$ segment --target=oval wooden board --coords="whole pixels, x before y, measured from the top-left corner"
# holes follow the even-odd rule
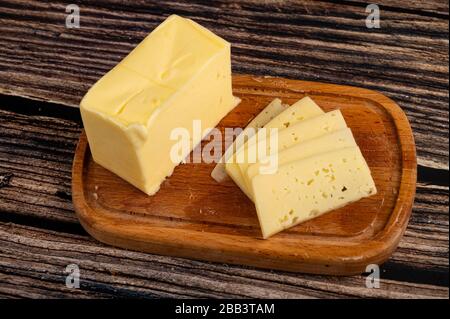
[[[402,110],[390,99],[376,92],[359,88],[293,80],[238,75],[233,78],[234,93],[243,101],[217,125],[223,131],[223,127],[243,127],[273,99],[278,97],[287,103],[292,103],[306,95],[310,96],[326,111],[340,108],[371,169],[378,191],[377,195],[357,202],[285,231],[262,241],[254,205],[231,180],[219,185],[209,176],[215,164],[186,164],[178,166],[171,177],[166,180],[157,194],[149,197],[112,173],[93,162],[85,135],[81,136],[76,152],[73,167],[72,192],[74,205],[79,219],[84,228],[99,241],[128,249],[201,260],[247,265],[265,268],[311,273],[347,275],[365,272],[367,264],[379,264],[385,261],[396,247],[407,225],[415,195],[416,173],[416,157],[414,140],[408,120]]]

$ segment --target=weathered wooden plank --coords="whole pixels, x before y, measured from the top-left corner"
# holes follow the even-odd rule
[[[75,109],[62,106],[49,105],[30,102],[20,99],[10,99],[6,102],[22,106],[20,112],[13,111],[14,107],[5,105],[0,102],[0,128],[3,132],[0,136],[0,175],[3,181],[0,190],[0,221],[40,227],[36,231],[43,234],[52,230],[58,230],[58,237],[65,236],[71,240],[73,236],[87,240],[85,233],[79,225],[73,212],[70,189],[71,167],[72,157],[81,128],[79,118],[71,119],[75,116],[61,111],[65,109],[70,113]],[[427,284],[444,285],[448,280],[448,244],[449,240],[448,223],[448,180],[446,185],[431,185],[429,180],[419,181],[416,199],[411,220],[405,235],[398,248],[388,263],[384,266],[386,278],[396,285],[403,281],[415,282],[419,285]],[[337,286],[322,295],[335,298],[337,294],[367,296],[367,292],[350,289],[350,293],[340,289],[341,281],[332,277],[323,277],[327,281],[332,280]],[[314,293],[318,288],[311,283],[307,283],[314,291],[294,291],[295,296],[309,297],[320,295]],[[266,271],[252,270],[262,281],[266,275]],[[216,269],[242,269],[239,267],[230,267],[213,264]],[[90,245],[97,247],[103,247],[89,239]],[[151,256],[151,258],[163,258],[169,262],[172,258]],[[296,274],[297,278],[313,278]],[[170,293],[163,289],[157,296],[163,296],[163,292]],[[196,263],[202,267],[212,264]],[[170,268],[166,268],[167,276],[171,272]],[[394,289],[404,292],[400,286]],[[285,296],[293,293],[288,289]],[[424,180],[427,175],[419,174]],[[13,272],[8,275],[16,276],[18,274]],[[92,274],[92,281],[98,275]],[[321,281],[315,278],[314,283]],[[349,283],[344,285],[354,287]],[[216,296],[222,296],[223,291]],[[270,296],[275,296],[273,290]]]
[[[431,0],[426,1],[416,0],[409,1],[405,0],[396,0],[395,2],[387,0],[377,1],[377,4],[389,10],[396,10],[402,12],[406,11],[424,15],[428,13],[435,13],[443,16],[448,15],[449,7],[448,1],[436,0]],[[365,1],[355,0],[345,1],[348,2],[352,2],[356,5],[360,4]],[[339,0],[335,2],[340,2]]]
[[[0,269],[1,294],[6,298],[30,298],[34,299],[41,298],[74,298],[73,289],[67,288],[62,276],[58,276],[59,282],[54,283],[47,279],[51,276],[37,276],[30,272],[25,271],[20,274],[9,274],[8,271],[2,272]],[[78,290],[75,298],[89,298],[92,294],[92,293],[80,290]],[[113,298],[115,294],[98,292],[95,295],[96,298]]]
[[[56,101],[64,104],[77,105],[82,95],[95,80],[113,66],[168,14],[177,13],[195,19],[233,43],[233,67],[235,72],[279,76],[360,86],[376,89],[395,99],[406,111],[414,129],[421,165],[444,169],[448,169],[448,49],[448,3],[436,1],[391,2],[382,0],[382,29],[367,29],[365,25],[365,3],[356,1],[308,1],[304,2],[286,1],[256,1],[240,2],[218,1],[213,6],[207,1],[186,2],[170,1],[163,6],[157,3],[147,2],[137,4],[120,1],[86,1],[81,4],[81,29],[65,29],[65,3],[51,3],[1,0],[0,5],[2,12],[0,19],[0,91],[11,94]]]
[[[127,251],[103,246],[84,236],[62,234],[55,232],[44,231],[34,228],[0,223],[0,277],[12,283],[19,281],[24,287],[32,286],[42,281],[49,282],[41,296],[62,296],[66,290],[64,270],[66,265],[75,263],[80,267],[81,289],[71,291],[75,297],[81,294],[109,294],[113,293],[117,296],[159,297],[163,296],[174,297],[186,296],[191,297],[230,297],[287,298],[342,297],[346,296],[357,297],[418,298],[447,298],[449,288],[381,279],[380,289],[367,289],[364,276],[344,277],[334,277],[312,276],[278,272],[273,272],[242,267],[205,263],[176,258],[165,257]],[[0,285],[0,293],[22,296],[22,293],[32,293],[39,297],[39,291],[20,289],[16,292],[7,285]],[[25,276],[17,279],[14,275]]]
[[[365,29],[365,2],[355,0],[335,1],[216,1],[213,6],[209,1],[166,1],[162,7],[158,2],[82,1],[81,6],[81,29],[65,29],[65,2],[0,1],[0,92],[76,106],[86,90],[96,79],[113,66],[168,14],[175,13],[195,19],[233,43],[233,68],[235,72],[279,76],[360,86],[376,89],[396,100],[406,112],[413,126],[418,147],[419,175],[418,192],[410,224],[398,249],[383,269],[381,290],[365,289],[363,276],[340,278],[297,275],[142,254],[106,247],[88,238],[75,219],[71,203],[70,184],[71,158],[81,127],[78,111],[55,105],[1,97],[0,104],[0,175],[0,297],[104,297],[117,296],[157,297],[343,297],[448,297],[448,1],[377,1],[381,8],[381,29]],[[67,291],[64,285],[63,267],[74,260],[87,260],[82,266],[87,275],[80,291]]]
[[[401,12],[406,11],[413,12],[417,14],[426,14],[427,12],[431,12],[439,14],[444,16],[448,14],[448,1],[436,0],[427,1],[415,0],[410,1],[406,0],[399,0],[393,1],[385,0],[381,0],[376,3],[383,7],[387,7],[391,10],[395,8],[397,10]],[[354,2],[355,4],[359,4],[364,1],[355,0],[351,0],[347,2]],[[369,0],[364,2],[370,2]]]

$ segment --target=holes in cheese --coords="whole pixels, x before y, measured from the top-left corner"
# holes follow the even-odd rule
[[[283,165],[287,163],[314,155],[348,147],[356,146],[356,143],[351,131],[349,128],[347,128],[301,143],[297,144],[278,153],[278,165]],[[265,165],[260,162],[249,165],[249,166],[245,173],[245,186],[253,199],[253,195],[251,189],[251,179],[258,174],[263,173],[261,167]],[[322,172],[329,172],[330,168],[323,168]],[[315,177],[319,175],[320,171],[318,170],[314,172]]]
[[[285,150],[294,145],[300,143],[322,136],[328,133],[337,131],[346,128],[346,124],[344,118],[339,110],[335,110],[297,123],[278,132],[278,152]],[[260,140],[252,143],[250,141],[245,144],[234,154],[229,163],[225,163],[227,172],[244,192],[252,199],[252,195],[249,184],[246,178],[246,172],[250,164],[260,161],[258,149],[264,148],[264,142],[266,147],[265,154],[269,154],[269,145],[271,144],[264,140]],[[328,129],[324,129],[325,125]],[[253,162],[252,157],[255,159]],[[239,159],[245,159],[242,161]]]
[[[282,230],[353,202],[376,193],[376,188],[369,169],[358,147],[351,147],[317,155],[289,163],[281,166],[277,173],[268,175],[256,175],[252,180],[252,187],[258,216],[264,239]]]
[[[295,103],[268,123],[263,126],[266,128],[276,128],[280,129],[285,128],[298,122],[320,115],[324,113],[323,111],[310,97],[306,96]]]
[[[307,119],[315,117],[324,113],[316,103],[310,97],[305,97],[295,103],[277,116],[265,125],[263,127],[269,129],[276,128],[282,131],[284,127],[284,123],[288,122],[291,124],[295,124],[304,119]],[[239,148],[237,150],[225,163],[225,169],[227,173],[233,180],[244,192],[249,198],[251,195],[245,186],[244,176],[236,162],[236,156],[242,149],[246,149],[250,145],[256,144],[257,138],[257,134],[251,138]],[[294,142],[298,142],[298,137],[294,135],[289,138]],[[294,131],[290,131],[286,135]],[[252,151],[257,152],[253,148]]]
[[[246,134],[249,138],[253,135],[246,129],[251,128],[256,129],[264,127],[267,128],[275,128],[282,129],[289,125],[324,113],[316,103],[309,97],[304,97],[286,109],[286,104],[282,104],[281,99],[275,99],[248,124],[246,128],[241,134],[242,135]],[[225,164],[230,158],[247,140],[236,138],[236,139],[231,146],[227,148],[224,155],[220,160],[211,173],[212,178],[219,182],[223,182],[229,177],[225,168]],[[231,172],[232,177],[235,176],[235,178],[240,179],[241,175],[237,170],[236,172]]]

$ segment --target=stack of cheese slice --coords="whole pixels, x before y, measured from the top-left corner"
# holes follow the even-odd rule
[[[228,174],[249,198],[255,203],[263,237],[266,238],[280,231],[345,205],[376,193],[376,188],[369,169],[340,111],[323,112],[312,99],[306,97],[280,113],[267,122],[263,127],[278,129],[276,149],[270,149],[269,134],[256,134],[244,143],[231,155],[226,160],[225,169]],[[276,159],[277,167],[275,171],[268,173],[261,168],[272,158]]]
[[[230,158],[235,150],[241,147],[246,141],[245,137],[250,138],[256,131],[258,129],[263,127],[271,120],[287,108],[289,105],[285,104],[284,105],[280,99],[276,98],[263,109],[254,119],[250,121],[246,127],[227,150],[213,170],[211,175],[216,181],[220,183],[225,181],[228,177],[225,168],[225,164]]]

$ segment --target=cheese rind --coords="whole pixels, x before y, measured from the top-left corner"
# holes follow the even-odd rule
[[[320,154],[331,152],[339,149],[357,146],[356,142],[350,129],[346,128],[302,143],[297,144],[278,153],[278,165],[281,166],[290,162],[297,161],[309,157]],[[246,186],[252,195],[252,198],[254,198],[251,186],[251,182],[252,178],[259,174],[264,174],[263,167],[265,165],[259,162],[251,165],[247,168],[245,176],[246,180]]]
[[[365,160],[358,147],[352,147],[318,155],[283,165],[276,174],[255,176],[252,180],[252,186],[255,197],[255,203],[263,237],[267,238],[283,230],[363,198],[376,194],[376,188],[369,169]]]
[[[306,97],[298,101],[278,115],[263,127],[269,130],[272,129],[277,129],[281,131],[286,129],[286,120],[290,123],[292,128],[297,123],[303,120],[312,118],[325,113],[310,98]],[[225,169],[227,173],[233,180],[250,199],[252,197],[251,193],[245,183],[245,176],[239,166],[236,159],[238,154],[244,152],[250,146],[258,142],[258,135],[256,135],[251,138],[233,153],[233,155],[228,158],[225,165]]]
[[[225,169],[225,164],[228,160],[233,154],[235,150],[239,149],[247,140],[253,136],[257,129],[262,127],[286,109],[288,105],[282,103],[280,99],[276,98],[270,103],[259,113],[250,121],[246,127],[230,146],[226,149],[224,154],[215,167],[211,173],[213,179],[220,183],[228,179],[228,175]],[[248,137],[246,139],[240,137]]]
[[[217,125],[220,120],[235,106],[237,101],[232,95],[231,74],[230,44],[194,22],[177,16],[170,16],[148,36],[126,57],[113,69],[101,78],[88,92],[80,104],[82,118],[92,154],[95,161],[150,195],[158,191],[161,183],[166,177],[171,175],[175,166],[180,164],[171,158],[171,149],[178,142],[170,137],[174,129],[186,129],[192,138],[189,148],[184,149],[180,157],[184,158],[200,141],[202,136],[193,135],[193,120],[201,120],[202,132]]]

